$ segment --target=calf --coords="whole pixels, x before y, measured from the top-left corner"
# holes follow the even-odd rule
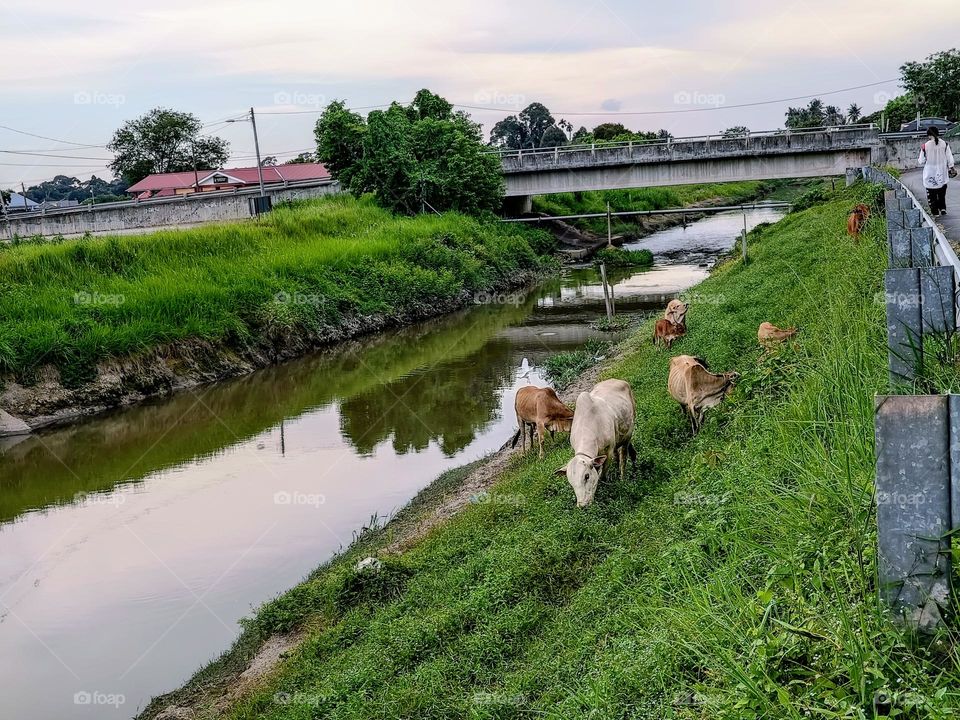
[[[687,411],[691,418],[693,433],[696,434],[702,426],[706,409],[717,406],[732,390],[734,384],[739,377],[737,373],[731,372],[719,374],[711,373],[702,359],[687,355],[680,355],[671,359],[668,383],[668,392]]]
[[[536,428],[539,439],[539,457],[545,456],[543,447],[545,430],[549,429],[552,433],[556,431],[570,431],[574,412],[561,402],[555,391],[550,387],[543,388],[528,386],[518,389],[515,400],[515,408],[519,429],[511,441],[514,448],[522,435],[523,439],[523,451],[526,452],[526,435],[524,431],[529,427],[531,435],[531,448],[533,443],[533,428]]]
[[[762,322],[759,327],[757,334],[758,340],[761,345],[765,347],[770,347],[786,340],[796,335],[797,331],[797,327],[791,327],[787,329],[782,329],[769,322]]]
[[[678,324],[663,318],[657,320],[654,327],[653,340],[653,345],[663,344],[666,348],[670,348],[673,341],[685,335],[686,331],[685,323]]]
[[[870,215],[870,211],[867,205],[861,203],[856,205],[848,216],[847,223],[847,232],[851,237],[858,238]]]
[[[578,398],[571,431],[571,444],[576,454],[566,465],[556,471],[556,475],[565,476],[576,494],[577,507],[586,507],[592,503],[599,480],[608,461],[616,454],[621,477],[625,477],[627,453],[635,465],[636,453],[631,442],[634,428],[636,405],[630,385],[622,380],[612,379],[598,383],[589,393],[582,392]]]

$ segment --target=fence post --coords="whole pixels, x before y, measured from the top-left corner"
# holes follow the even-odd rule
[[[955,276],[953,268],[949,266],[933,266],[920,269],[920,282],[922,309],[922,331],[925,336],[932,334],[953,334],[956,330]]]
[[[910,231],[902,228],[890,228],[888,225],[888,240],[889,266],[892,268],[908,268],[912,266],[912,249]],[[898,210],[896,214],[903,215]]]
[[[896,268],[885,271],[885,295],[890,381],[894,384],[905,381],[912,381],[916,375],[916,367],[922,356],[921,302],[919,272],[918,268]]]
[[[917,267],[929,267],[934,265],[933,252],[934,236],[933,229],[929,227],[918,227],[909,230],[913,265]]]
[[[936,630],[942,623],[941,608],[948,606],[950,590],[950,565],[949,550],[951,469],[949,465],[950,439],[956,430],[950,421],[951,404],[946,395],[932,396],[879,396],[876,400],[876,492],[878,535],[878,570],[881,596],[907,625],[925,632]]]

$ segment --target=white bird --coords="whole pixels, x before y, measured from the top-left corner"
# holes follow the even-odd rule
[[[529,364],[528,358],[524,357],[522,361],[520,369],[521,373],[519,376],[520,379],[529,379],[529,376],[532,369]]]

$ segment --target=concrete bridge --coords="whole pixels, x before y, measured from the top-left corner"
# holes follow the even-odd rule
[[[735,137],[703,136],[656,142],[624,142],[537,149],[499,151],[505,179],[509,210],[524,211],[531,196],[551,193],[709,183],[844,175],[847,169],[873,164],[890,165],[900,168],[913,167],[921,140],[916,134],[883,134],[869,124],[832,128],[818,128],[793,131],[782,130],[747,134]]]

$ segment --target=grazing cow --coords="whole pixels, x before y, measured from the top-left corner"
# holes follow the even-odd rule
[[[625,477],[627,453],[635,465],[636,453],[632,445],[636,408],[634,397],[630,385],[622,380],[610,379],[599,383],[588,393],[583,391],[578,398],[571,433],[571,444],[576,454],[566,465],[555,472],[559,476],[565,476],[576,494],[577,507],[586,507],[592,503],[599,480],[608,461],[613,457],[617,457],[621,477]]]
[[[861,203],[856,205],[848,216],[847,223],[847,232],[851,237],[858,238],[870,215],[870,208],[866,205]]]
[[[673,341],[685,335],[686,333],[686,327],[685,323],[678,324],[664,318],[657,320],[654,327],[653,340],[653,345],[663,344],[666,348],[670,348]]]
[[[524,430],[529,428],[531,436],[531,448],[533,444],[533,429],[536,428],[539,439],[539,457],[544,457],[543,445],[545,432],[548,428],[553,433],[557,431],[570,431],[574,414],[559,398],[554,390],[548,387],[542,388],[531,386],[519,388],[515,400],[515,408],[519,429],[511,441],[514,448],[522,435],[523,437],[523,451],[526,452],[526,435]]]
[[[797,331],[797,327],[791,327],[787,329],[782,329],[769,322],[764,322],[759,325],[757,335],[760,345],[766,347],[770,347],[786,340],[796,335]]]
[[[734,372],[716,374],[709,371],[705,362],[700,358],[687,355],[681,355],[671,358],[668,386],[669,393],[690,415],[694,435],[702,427],[705,410],[719,404],[732,390],[734,384],[740,376]]]
[[[663,318],[677,325],[683,325],[685,328],[685,316],[690,305],[678,299],[671,299],[668,304]]]

